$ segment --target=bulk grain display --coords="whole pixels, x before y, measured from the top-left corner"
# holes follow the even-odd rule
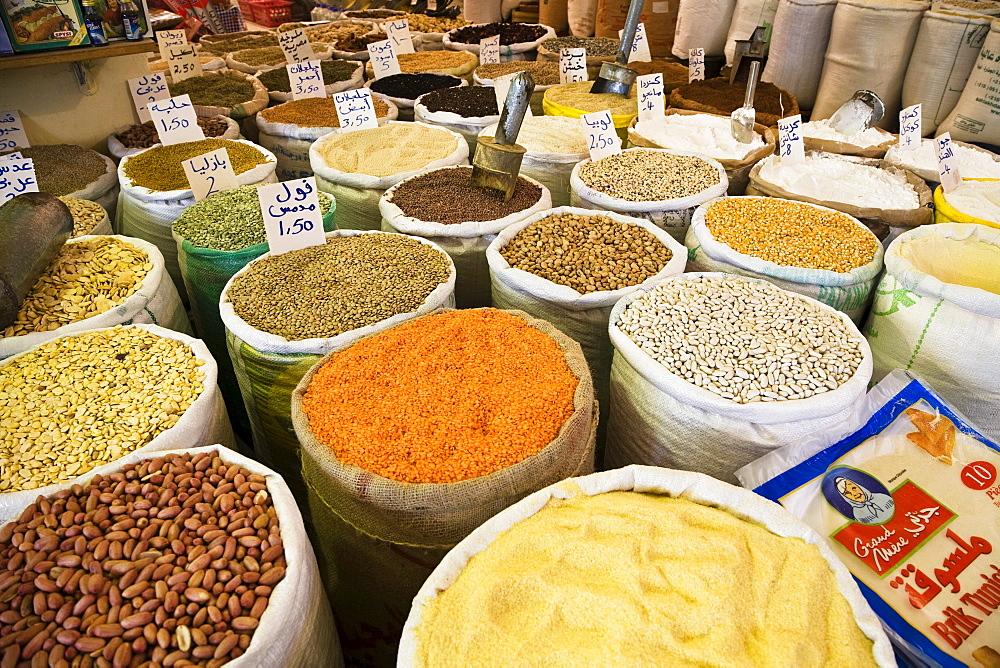
[[[309,489],[309,505],[317,534],[324,537],[319,548],[320,563],[349,664],[386,665],[394,658],[407,608],[424,580],[444,554],[487,518],[530,493],[566,477],[592,471],[596,413],[590,376],[578,345],[548,324],[517,312],[479,309],[434,313],[337,348],[312,368],[293,394],[293,421],[303,449],[303,473]]]
[[[714,78],[681,85],[668,94],[669,107],[728,116],[738,108],[743,106],[746,89],[746,81],[730,83],[728,78]],[[756,122],[769,127],[777,125],[778,119],[799,114],[798,103],[794,96],[772,84],[762,81],[757,86],[753,104],[756,115]]]
[[[99,204],[95,202],[61,195],[59,199],[68,207],[73,218],[73,231],[71,236],[75,238],[87,235],[107,235],[112,233],[111,220],[106,210]]]
[[[452,87],[468,85],[465,80],[455,76],[429,73],[401,73],[374,80],[369,85],[373,97],[380,97],[400,108],[400,120],[414,120],[414,115],[413,107],[417,98],[432,91]]]
[[[890,165],[906,169],[928,182],[938,182],[940,177],[934,139],[923,139],[918,146],[910,149],[904,149],[896,145],[890,147],[885,154],[885,162]],[[971,144],[953,141],[951,145],[961,176],[965,179],[1000,179],[1000,156],[987,150]]]
[[[108,151],[118,160],[160,143],[160,138],[151,120],[145,123],[130,125],[108,136]],[[217,116],[208,118],[197,118],[197,124],[202,130],[206,138],[240,139],[240,131],[239,124],[232,119],[225,116]]]
[[[952,222],[981,224],[990,227],[1000,227],[1000,208],[995,201],[1000,190],[1000,182],[992,179],[975,180],[970,179],[961,181],[952,191],[945,193],[941,184],[934,190],[935,206],[935,222],[942,223]]]
[[[495,91],[488,87],[477,86],[445,88],[421,95],[414,102],[414,119],[431,125],[440,125],[463,135],[469,144],[470,157],[474,154],[479,134],[482,129],[499,121],[501,111],[498,107]]]
[[[397,54],[397,60],[402,73],[430,73],[454,76],[461,78],[471,83],[473,72],[479,63],[476,55],[467,51],[439,51],[419,51],[412,53],[403,53]],[[366,67],[366,75],[371,79],[374,75],[370,60]]]
[[[97,202],[114,217],[120,188],[114,172],[114,162],[109,158],[82,146],[70,144],[52,144],[17,148],[22,157],[32,159],[39,191],[56,196],[66,196]],[[0,151],[1,158],[13,151]]]
[[[533,114],[539,116],[544,115],[543,100],[545,91],[554,86],[560,84],[559,68],[558,63],[537,61],[511,61],[499,63],[479,65],[473,72],[473,82],[479,85],[492,87],[496,78],[524,71],[530,74],[535,85],[531,98],[530,107]]]
[[[267,89],[256,79],[248,74],[231,70],[224,70],[169,83],[169,90],[172,97],[184,94],[188,94],[198,116],[203,117],[211,117],[219,115],[230,117],[237,121],[242,121],[268,106],[269,97]]]
[[[638,115],[637,86],[632,86],[627,97],[616,93],[591,93],[592,82],[577,82],[554,86],[543,93],[543,110],[546,115],[579,118],[584,114],[607,110],[612,116],[612,120],[619,135],[624,139],[628,125]]]
[[[556,33],[551,27],[539,24],[527,23],[489,23],[487,24],[476,24],[452,30],[445,34],[442,41],[446,49],[470,51],[478,56],[480,52],[480,42],[484,39],[500,35],[500,61],[535,60],[539,44],[548,38],[556,37]]]
[[[334,60],[322,60],[320,64],[326,97],[330,97],[335,93],[358,88],[363,84],[364,78],[363,64],[357,61],[336,59]],[[255,78],[265,87],[272,102],[285,102],[293,99],[287,67],[282,66],[258,73]]]

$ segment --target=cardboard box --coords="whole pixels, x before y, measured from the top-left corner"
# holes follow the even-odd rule
[[[0,8],[4,24],[10,36],[13,49],[18,52],[50,49],[89,44],[90,40],[85,26],[82,20],[82,11],[75,0],[45,0],[44,3],[37,0],[0,0]]]

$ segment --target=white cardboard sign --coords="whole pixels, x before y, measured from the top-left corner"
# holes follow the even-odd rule
[[[644,23],[638,23],[635,38],[633,41],[632,49],[627,62],[650,62],[652,59],[646,34]],[[619,40],[623,35],[624,30],[619,30]]]
[[[169,71],[172,81],[177,82],[188,78],[203,75],[202,63],[196,52],[194,44],[182,44],[165,47]]]
[[[391,40],[387,39],[369,44],[367,48],[369,52],[375,78],[380,79],[384,77],[400,74],[401,70],[397,58],[393,49]]]
[[[935,146],[938,162],[938,170],[942,187],[945,193],[951,192],[960,184],[962,180],[959,169],[958,159],[954,152],[950,137],[950,133],[946,132],[935,138]]]
[[[367,87],[333,94],[333,98],[336,108],[340,126],[344,132],[356,130],[377,128],[378,124],[370,91]]]
[[[571,48],[561,49],[560,54],[559,68],[560,74],[560,83],[565,84],[590,80],[586,64],[586,49],[582,47],[576,48]]]
[[[182,166],[184,170],[196,201],[217,193],[237,187],[238,183],[226,149],[221,148],[182,162]]]
[[[500,63],[500,35],[491,37],[480,40],[480,64],[496,64]]]
[[[204,132],[198,124],[196,115],[188,94],[179,96],[160,101],[149,103],[147,107],[162,144],[169,145],[186,142],[197,141],[205,139]]]
[[[286,67],[288,73],[291,93],[293,100],[309,98],[326,98],[326,91],[321,66],[321,61],[315,60],[302,62],[289,63]]]
[[[922,129],[922,105],[918,103],[901,110],[899,116],[900,133],[899,142],[899,148],[905,150],[912,150],[917,148],[921,145]]]
[[[494,90],[499,111],[502,115],[512,81],[519,73],[516,72],[511,74],[501,76],[494,79]],[[533,116],[530,105],[526,107],[524,118],[528,118]]]
[[[303,29],[298,28],[278,33],[278,38],[279,44],[286,56],[286,60],[290,63],[302,62],[314,60],[316,57],[309,40]]]
[[[588,141],[588,146],[591,160],[596,161],[622,152],[621,139],[616,132],[610,112],[607,110],[581,115],[581,122]]]
[[[325,243],[325,239],[315,176],[307,178],[260,186],[257,190],[270,251],[274,255]]]
[[[698,80],[705,80],[705,55],[704,48],[695,48],[689,50],[689,83]]]
[[[5,151],[13,149],[31,147],[24,129],[24,125],[18,111],[14,110],[0,112],[0,151]]]
[[[389,21],[383,24],[389,39],[393,45],[393,49],[396,54],[415,53],[407,18],[401,18],[395,20]]]
[[[779,156],[781,163],[788,165],[801,164],[804,160],[804,143],[801,130],[802,121],[801,114],[778,120],[779,138],[779,145],[780,149]]]
[[[30,192],[38,192],[39,190],[33,164],[33,160],[29,158],[12,158],[8,156],[3,156],[8,159],[0,160],[0,205],[19,195]]]

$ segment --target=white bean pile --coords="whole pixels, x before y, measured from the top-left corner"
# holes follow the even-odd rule
[[[737,403],[764,402],[800,399],[834,390],[851,378],[862,361],[860,339],[839,317],[769,283],[734,278],[700,277],[689,280],[671,280],[632,300],[615,325],[656,361],[687,381]]]

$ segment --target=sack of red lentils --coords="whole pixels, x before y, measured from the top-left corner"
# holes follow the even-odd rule
[[[233,433],[217,385],[217,365],[202,341],[149,323],[76,332],[37,345],[0,362],[4,393],[0,401],[0,424],[4,425],[2,441],[11,458],[4,464],[4,475],[0,483],[0,520],[10,519],[38,495],[45,495],[90,474],[91,470],[114,462],[130,452],[147,453],[214,443],[234,445]],[[35,399],[31,413],[25,413],[26,395]]]
[[[846,313],[856,323],[860,324],[866,315],[875,283],[882,271],[884,250],[876,235],[856,218],[826,207],[776,198],[743,196],[710,200],[696,209],[685,243],[689,252],[689,271],[724,272],[764,279],[786,290],[806,295]]]
[[[314,554],[293,496],[279,474],[221,444],[181,449],[175,446],[154,452],[137,451],[91,471],[77,481],[83,491],[75,492],[69,482],[43,490],[44,500],[27,499],[9,517],[8,531],[19,532],[18,526],[40,517],[60,514],[60,508],[91,503],[96,512],[130,520],[127,515],[117,515],[112,507],[132,507],[136,489],[142,484],[145,499],[153,498],[153,512],[146,518],[149,526],[177,527],[173,550],[193,565],[209,544],[227,564],[224,569],[191,570],[186,592],[180,593],[178,611],[185,605],[198,607],[196,612],[169,618],[139,611],[122,611],[123,627],[144,630],[142,615],[150,615],[147,626],[155,641],[143,635],[121,642],[122,625],[108,635],[95,633],[95,626],[84,624],[72,640],[99,649],[111,647],[119,664],[153,660],[203,663],[216,657],[232,668],[342,666],[344,662],[330,608],[321,583]],[[170,606],[170,596],[163,584],[184,571],[176,565],[150,573],[146,598]],[[151,559],[126,554],[113,564],[135,564],[131,571],[105,567],[106,579],[124,589],[128,572],[139,573]],[[200,498],[206,493],[216,501],[207,508],[185,508],[178,497]],[[112,552],[124,544],[110,535],[117,526],[101,531]],[[53,530],[61,539],[75,535],[65,522]],[[0,534],[0,555],[6,554],[11,534]],[[241,582],[238,593],[213,586]],[[56,547],[52,559],[71,555],[73,551]],[[47,652],[50,658],[67,647],[57,643]],[[95,595],[98,607],[108,603],[108,593]],[[231,580],[216,579],[216,573],[229,571]],[[20,595],[30,601],[41,588]],[[211,542],[202,527],[215,527]],[[160,540],[153,531],[150,550]],[[20,575],[26,564],[9,569]],[[123,620],[135,615],[136,626]],[[166,642],[156,643],[156,633]]]
[[[349,90],[354,90],[363,86],[365,78],[365,71],[362,63],[355,61],[351,61],[358,63],[353,73],[350,77],[346,79],[325,84],[324,89],[326,93],[326,97],[330,98],[333,94]],[[278,103],[290,101],[294,99],[293,95],[291,91],[274,90],[268,89],[270,99],[272,103]]]
[[[456,268],[455,300],[458,308],[484,307],[491,305],[489,269],[486,256],[486,249],[500,231],[517,222],[551,207],[551,197],[546,187],[532,179],[521,176],[510,201],[503,203],[492,195],[469,185],[472,168],[465,166],[440,168],[409,178],[386,191],[379,203],[384,231],[402,233],[428,239],[450,254]],[[496,216],[488,221],[479,219]]]
[[[549,324],[517,311],[445,309],[338,347],[305,374],[292,396],[292,419],[303,451],[303,468],[321,572],[336,617],[347,662],[360,665],[391,665],[408,607],[423,581],[448,550],[489,517],[532,492],[566,477],[592,472],[597,413],[589,371],[579,345]]]
[[[702,472],[724,481],[735,481],[735,470],[774,449],[824,431],[834,440],[843,433],[844,422],[864,395],[872,373],[872,356],[867,342],[847,315],[804,295],[788,292],[762,280],[720,273],[684,273],[624,296],[612,309],[608,331],[615,350],[611,371],[610,412],[605,463],[608,468],[635,463]]]

